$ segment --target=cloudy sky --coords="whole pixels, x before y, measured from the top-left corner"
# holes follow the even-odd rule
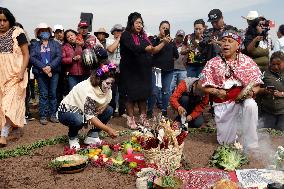
[[[165,20],[170,21],[172,33],[175,33],[178,29],[182,29],[191,34],[194,20],[201,18],[207,21],[207,14],[211,9],[218,8],[223,12],[224,18],[226,23],[233,25],[239,28],[246,28],[246,21],[240,16],[246,16],[249,10],[256,10],[267,18],[276,21],[277,25],[284,24],[284,13],[283,15],[284,0],[143,0],[139,1],[135,0],[75,0],[0,0],[0,5],[9,9],[14,15],[18,22],[22,23],[29,35],[33,35],[33,29],[41,22],[45,22],[52,26],[56,24],[62,24],[67,29],[71,28],[75,30],[79,21],[81,12],[89,12],[94,14],[93,27],[93,31],[101,27],[105,27],[108,32],[114,24],[118,23],[126,25],[128,15],[132,12],[136,11],[141,13],[144,20],[146,31],[152,34],[157,34],[160,21]]]

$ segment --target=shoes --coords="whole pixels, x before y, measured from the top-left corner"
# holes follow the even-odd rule
[[[26,120],[31,121],[35,120],[35,117],[34,119],[30,113],[29,113],[25,116]]]
[[[138,127],[135,121],[135,120],[134,116],[130,117],[131,116],[127,116],[127,126],[131,129],[135,130],[139,128]]]
[[[73,139],[69,139],[69,145],[70,149],[75,148],[76,150],[80,149],[79,139],[76,137]]]
[[[40,117],[40,124],[45,125],[49,124],[48,123],[47,118],[46,117],[42,117],[41,119]]]
[[[55,116],[51,116],[53,117],[50,117],[50,121],[53,123],[59,123],[59,121]]]
[[[87,136],[84,141],[84,144],[90,145],[93,144],[101,144],[102,142],[102,140],[98,137],[93,138],[95,137],[91,137]]]
[[[140,117],[140,123],[143,125],[141,126],[148,127],[150,126],[149,120],[148,122],[146,114],[141,114]]]

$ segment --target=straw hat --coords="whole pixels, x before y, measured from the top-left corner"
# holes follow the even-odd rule
[[[45,23],[40,23],[34,31],[36,39],[37,37],[38,39],[38,31],[41,29],[47,29],[45,28],[49,29],[50,34],[52,34],[52,28],[50,27]]]
[[[104,33],[105,34],[105,38],[108,38],[109,36],[110,35],[106,32],[105,28],[100,28],[95,32],[94,33],[95,37],[96,36],[100,33]]]
[[[259,15],[257,11],[249,11],[247,16],[246,17],[244,16],[241,17],[248,20],[253,20],[259,17]]]

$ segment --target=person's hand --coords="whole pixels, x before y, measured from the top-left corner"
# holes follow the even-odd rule
[[[255,42],[262,41],[263,40],[263,36],[256,36],[254,39]]]
[[[107,133],[108,133],[110,137],[114,138],[118,136],[118,135],[117,131],[111,128],[108,128]]]
[[[181,106],[179,106],[177,110],[178,110],[178,114],[181,116],[185,115],[187,113],[185,109]]]
[[[46,66],[46,69],[49,74],[51,71],[51,67],[50,66]]]
[[[213,95],[221,99],[225,99],[227,95],[227,92],[223,89],[214,89],[212,93]]]
[[[79,55],[77,55],[73,57],[73,60],[78,61],[76,60],[80,60],[81,56]]]
[[[167,44],[171,42],[172,40],[173,39],[169,36],[167,36],[163,38],[162,41],[163,43]]]
[[[281,92],[277,90],[276,89],[273,93],[274,96],[277,97],[283,98],[284,96],[284,92]]]
[[[50,72],[46,75],[48,75],[48,77],[52,77],[52,73]]]
[[[187,117],[187,121],[189,122],[192,121],[192,118],[189,114]]]

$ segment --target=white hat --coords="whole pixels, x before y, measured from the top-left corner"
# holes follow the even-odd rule
[[[259,17],[259,15],[257,11],[249,11],[247,16],[246,17],[242,16],[242,18],[249,20],[253,20]]]
[[[38,33],[39,29],[43,29],[48,28],[51,35],[52,33],[52,29],[45,23],[40,23],[37,27],[34,32],[35,33],[35,37],[38,38]]]
[[[56,24],[56,26],[55,24],[53,28],[54,30],[52,31],[56,32],[54,31],[59,30],[63,31],[64,29],[62,25]]]

